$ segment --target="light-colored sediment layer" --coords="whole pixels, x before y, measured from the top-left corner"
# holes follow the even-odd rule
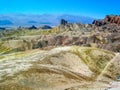
[[[82,47],[74,46],[68,46],[66,47],[60,47],[47,51],[38,50],[32,51],[28,51],[24,52],[24,55],[19,53],[18,54],[19,57],[13,58],[15,54],[8,55],[7,58],[9,58],[10,59],[3,58],[1,59],[0,64],[0,90],[27,90],[79,90],[86,89],[88,88],[92,90],[98,88],[102,88],[104,90],[105,88],[110,86],[108,78],[112,81],[116,80],[117,76],[120,74],[119,69],[119,64],[118,67],[115,61],[120,62],[119,54],[115,55],[114,53],[108,51],[95,48]],[[111,71],[110,64],[111,63],[115,65],[117,66],[111,68],[111,69],[115,71]],[[106,76],[104,75],[106,72],[110,72]],[[103,83],[105,78],[107,83]],[[118,72],[117,74],[115,73],[115,74],[112,72]],[[100,78],[103,80],[98,81],[99,79]],[[110,76],[112,77],[110,79],[109,75]]]

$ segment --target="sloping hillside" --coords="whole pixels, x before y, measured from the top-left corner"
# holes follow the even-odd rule
[[[9,59],[5,58],[1,59],[0,64],[0,90],[77,90],[85,88],[92,88],[92,90],[98,88],[103,88],[103,90],[107,87],[108,87],[110,82],[115,80],[116,81],[118,76],[120,75],[119,66],[117,66],[120,62],[120,56],[118,53],[117,55],[113,53],[108,51],[95,48],[82,47],[74,46],[69,46],[67,47],[59,47],[49,50],[44,51],[39,49],[35,50],[29,51],[24,52],[24,56],[21,52],[14,54],[10,54],[7,56],[8,58],[16,55],[17,54],[19,57]],[[106,72],[110,72],[106,74]],[[117,59],[117,64],[116,62]]]

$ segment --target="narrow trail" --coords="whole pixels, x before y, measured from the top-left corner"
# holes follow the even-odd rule
[[[111,59],[109,63],[108,61],[108,63],[101,73],[100,76],[99,74],[96,80],[99,81],[100,81],[100,80],[103,75],[107,70],[107,69],[111,63],[116,62],[114,61],[120,57],[120,53],[116,53],[116,55],[112,60]]]

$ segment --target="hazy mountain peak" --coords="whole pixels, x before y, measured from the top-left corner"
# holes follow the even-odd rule
[[[49,25],[54,26],[58,25],[60,21],[62,18],[65,19],[70,22],[73,23],[77,22],[78,23],[93,23],[91,22],[95,19],[89,17],[74,15],[65,14],[59,15],[45,14],[39,15],[41,14],[2,14],[4,15],[0,15],[0,20],[7,20],[10,22],[6,25],[10,24],[8,25],[19,26],[29,26],[34,24],[34,25],[38,26],[46,24]],[[1,25],[5,25],[7,24],[3,22],[2,24],[2,21],[0,25],[3,26]]]

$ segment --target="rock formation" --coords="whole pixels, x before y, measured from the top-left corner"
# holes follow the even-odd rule
[[[104,19],[100,20],[94,20],[93,23],[94,24],[98,26],[101,26],[107,24],[113,24],[120,25],[120,16],[114,15],[107,15]]]
[[[106,22],[114,23],[118,25],[120,25],[120,16],[108,15],[107,15],[105,19]]]
[[[52,27],[47,25],[43,25],[45,26],[40,27],[40,29],[52,29]]]
[[[33,25],[34,26],[32,26],[27,29],[31,29],[29,30],[33,29],[37,29],[37,27]]]
[[[15,49],[17,48],[19,50],[28,50],[40,48],[43,48],[51,46],[59,46],[76,45],[82,46],[95,47],[105,49],[116,52],[120,52],[120,26],[115,25],[117,24],[104,23],[104,22],[100,20],[101,21],[95,21],[93,22],[97,24],[96,25],[90,24],[83,24],[77,23],[73,24],[71,23],[67,23],[67,21],[63,20],[61,20],[61,24],[63,24],[58,26],[59,27],[55,27],[50,30],[43,30],[43,32],[47,32],[47,34],[41,33],[41,35],[25,36],[21,36],[18,38],[14,40],[11,40],[12,38],[9,40],[4,40],[4,43],[5,47]],[[11,31],[6,32],[7,35],[13,31]],[[55,32],[54,35],[48,33]],[[0,35],[3,36],[4,34],[4,33]],[[37,31],[39,30],[35,31],[34,32],[39,32]],[[38,34],[40,33],[36,33]],[[12,41],[12,45],[11,43]]]
[[[62,18],[60,24],[62,25],[66,25],[67,23],[67,21],[63,19]]]
[[[93,23],[94,24],[97,26],[102,26],[106,24],[106,21],[102,20],[94,20]]]

